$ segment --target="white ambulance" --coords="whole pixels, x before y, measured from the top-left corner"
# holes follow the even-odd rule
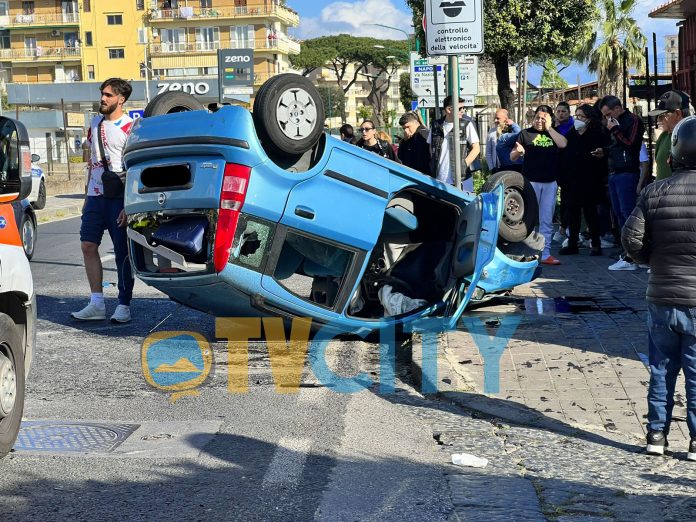
[[[22,123],[8,118],[0,117],[0,459],[12,449],[18,434],[23,412],[25,391],[25,380],[31,364],[35,344],[36,302],[30,266],[25,254],[11,202],[28,196],[31,189],[31,156],[28,133]]]

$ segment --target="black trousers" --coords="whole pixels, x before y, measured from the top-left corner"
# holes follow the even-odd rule
[[[582,189],[579,190],[568,187],[566,191],[566,212],[569,234],[569,238],[568,242],[569,246],[577,246],[578,238],[580,232],[581,222],[581,214],[584,215],[585,220],[589,230],[592,248],[598,248],[601,246],[600,237],[600,223],[597,208],[597,198],[593,195],[583,194]]]

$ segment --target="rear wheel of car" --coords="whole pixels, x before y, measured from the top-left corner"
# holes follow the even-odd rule
[[[21,337],[15,324],[6,314],[0,313],[0,458],[4,457],[12,448],[17,437],[23,414],[25,377],[24,372],[24,356],[21,341]]]
[[[201,110],[205,109],[202,103],[196,99],[193,95],[179,91],[168,91],[155,96],[147,105],[144,110],[143,117],[155,116],[172,113]]]
[[[33,256],[36,243],[36,226],[30,216],[25,212],[22,216],[22,221],[20,227],[20,231],[23,247],[26,257],[30,260]]]
[[[503,214],[499,228],[499,236],[504,240],[510,242],[521,242],[532,233],[538,221],[538,204],[534,190],[531,184],[521,173],[514,171],[501,171],[488,177],[482,188],[486,193],[495,189],[498,185],[503,184],[504,188],[504,201]]]
[[[258,136],[268,153],[276,153],[298,155],[310,150],[318,141],[324,131],[325,110],[319,92],[308,78],[298,75],[289,73],[276,76],[267,81],[258,91],[254,100],[253,117]]]
[[[37,200],[31,204],[35,209],[40,210],[44,208],[46,203],[46,190],[45,183],[44,179],[41,179],[38,193]]]

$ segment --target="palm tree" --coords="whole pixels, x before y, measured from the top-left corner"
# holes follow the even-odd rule
[[[619,95],[623,71],[623,61],[625,56],[627,67],[642,68],[644,61],[643,50],[647,41],[632,15],[638,0],[601,0],[599,4],[599,19],[595,29],[589,38],[581,47],[579,57],[582,62],[587,62],[589,71],[598,74],[598,95],[601,97],[608,94]]]

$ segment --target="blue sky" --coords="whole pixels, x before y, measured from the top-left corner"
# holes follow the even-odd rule
[[[404,0],[346,0],[340,1],[318,0],[287,0],[287,4],[300,14],[300,25],[292,33],[301,38],[311,38],[323,35],[345,33],[361,36],[373,36],[378,38],[403,39],[407,38],[402,32],[370,25],[375,22],[399,28],[407,32],[411,32],[411,13]],[[652,62],[652,32],[657,34],[658,61],[662,52],[664,35],[677,34],[676,24],[677,20],[649,19],[648,12],[656,8],[661,2],[646,0],[640,0],[634,15],[643,32],[647,36],[650,49],[650,58]],[[561,74],[569,84],[576,84],[579,75],[581,83],[593,80],[593,76],[588,73],[585,66],[574,64]],[[540,68],[534,67],[530,70],[529,80],[537,84],[541,75]]]

